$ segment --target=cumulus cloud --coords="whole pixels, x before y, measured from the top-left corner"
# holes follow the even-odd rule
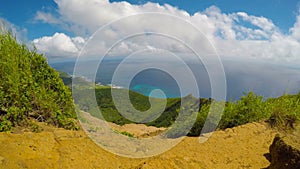
[[[144,4],[134,5],[127,2],[110,2],[107,0],[91,0],[87,1],[75,0],[55,0],[58,7],[58,13],[54,15],[50,13],[39,11],[36,15],[36,19],[50,24],[65,25],[67,30],[72,32],[76,35],[84,38],[75,40],[75,39],[59,33],[51,37],[43,37],[33,41],[39,49],[47,53],[51,56],[56,55],[58,51],[65,55],[74,54],[79,52],[81,44],[91,35],[101,27],[115,20],[128,16],[150,12],[162,13],[175,16],[194,25],[214,44],[219,54],[224,57],[252,57],[266,59],[293,61],[300,61],[300,14],[297,18],[297,21],[291,29],[289,34],[283,34],[279,29],[270,19],[263,17],[250,15],[244,12],[239,12],[227,14],[223,13],[218,7],[213,6],[194,14],[190,14],[185,11],[167,4],[163,5],[149,2]],[[154,36],[149,36],[146,32],[162,32],[166,34],[175,35],[183,41],[188,42],[194,47],[202,47],[208,44],[203,43],[205,39],[201,38],[198,34],[180,21],[176,22],[171,20],[166,17],[135,17],[135,19],[123,21],[104,30],[94,46],[96,52],[104,52],[111,48],[112,43],[127,34],[137,32],[145,32],[144,37],[127,39],[115,46],[111,53],[115,55],[125,55],[135,51],[147,48],[160,48],[168,50],[175,53],[183,53],[190,52],[180,43],[173,39]],[[92,52],[85,55],[92,55]]]
[[[46,55],[59,57],[68,56],[73,56],[77,55],[79,51],[81,46],[85,43],[85,40],[81,37],[77,37],[71,38],[63,33],[56,33],[52,36],[44,36],[44,37],[33,40],[33,43],[39,51],[46,54]]]

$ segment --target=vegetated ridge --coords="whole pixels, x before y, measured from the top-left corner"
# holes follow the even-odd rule
[[[196,120],[187,118],[185,122],[180,124],[183,125],[192,121],[194,124],[187,136],[199,136],[209,113],[211,105],[213,102],[220,105],[225,104],[222,117],[218,124],[214,124],[220,129],[230,128],[248,123],[264,121],[269,122],[272,127],[275,127],[280,130],[286,130],[293,129],[296,122],[300,120],[300,92],[294,95],[285,94],[281,97],[264,99],[263,96],[259,96],[252,92],[248,92],[237,101],[222,102],[204,98],[196,98],[191,95],[181,98],[168,98],[164,112],[159,117],[152,121],[144,123],[149,126],[162,127],[169,127],[175,123],[176,119],[181,112],[180,108],[181,108],[182,99],[188,99],[190,107],[198,103],[199,108],[197,112]],[[73,95],[75,99],[75,103],[83,110],[98,118],[103,118],[107,121],[122,125],[132,123],[136,123],[123,117],[114,104],[111,92],[114,90],[118,90],[118,92],[128,92],[130,100],[133,105],[137,110],[144,111],[148,110],[150,108],[149,97],[140,94],[133,91],[129,91],[126,89],[114,89],[107,86],[99,86],[86,88],[82,86],[77,88],[77,92]],[[99,107],[95,107],[90,104],[93,97],[88,95],[88,90],[94,90],[98,106]],[[173,133],[169,133],[171,137],[178,137],[183,135],[179,130]],[[69,77],[65,76],[64,81],[71,81]],[[177,126],[177,129],[184,128],[184,126]],[[101,116],[98,110],[98,108],[101,112]],[[161,98],[154,98],[158,100]],[[190,114],[185,115],[189,116]]]

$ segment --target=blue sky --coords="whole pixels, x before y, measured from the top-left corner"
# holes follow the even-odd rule
[[[145,54],[145,58],[151,58],[151,52],[164,50],[190,61],[192,52],[184,46],[187,44],[197,50],[204,53],[204,58],[210,59],[211,55],[205,55],[213,49],[217,52],[224,63],[229,85],[239,93],[249,88],[265,95],[280,96],[284,89],[288,88],[295,92],[299,91],[300,49],[300,23],[299,2],[295,0],[178,0],[137,1],[81,0],[29,0],[25,1],[3,0],[0,6],[0,18],[9,23],[19,38],[29,45],[33,45],[50,60],[73,60],[80,54],[85,61],[104,54],[111,56],[123,57],[139,51],[151,51]],[[156,53],[160,58],[160,62],[171,63],[171,67],[177,69],[172,63],[172,58]],[[164,36],[154,36],[147,32],[153,32],[167,35],[175,38],[169,39]],[[148,12],[153,12],[161,15],[144,15]],[[140,32],[145,36],[130,36]],[[93,33],[93,40],[88,40]],[[260,91],[269,91],[266,94]],[[130,38],[124,40],[129,34]],[[217,69],[213,65],[212,70]],[[183,42],[174,41],[178,39]],[[118,42],[114,47],[114,42]]]
[[[190,0],[186,1],[182,0],[153,0],[149,1],[141,0],[127,0],[132,4],[142,4],[148,2],[152,2],[162,4],[169,4],[184,10],[192,14],[199,11],[202,11],[211,6],[214,5],[218,7],[225,13],[239,12],[242,11],[252,15],[259,16],[263,16],[272,20],[274,24],[278,26],[284,33],[288,32],[289,28],[292,27],[295,22],[298,11],[299,5],[299,1],[295,0],[242,0]],[[43,36],[48,35],[48,36],[53,34],[56,32],[66,32],[72,35],[72,32],[69,32],[60,27],[49,24],[33,21],[37,11],[47,11],[53,13],[55,13],[57,9],[56,3],[52,0],[29,0],[25,1],[15,0],[2,0],[2,3],[0,7],[0,17],[4,18],[15,25],[20,29],[27,29],[27,35],[29,40]],[[119,0],[110,2],[120,2]]]
[[[282,0],[197,0],[190,1],[176,0],[154,0],[148,1],[140,0],[136,1],[89,0],[84,1],[80,0],[31,0],[25,1],[7,0],[3,0],[0,9],[0,17],[11,24],[21,37],[27,43],[35,45],[40,52],[46,54],[47,57],[73,57],[78,55],[87,40],[96,30],[109,23],[120,18],[148,12],[166,13],[183,19],[191,23],[195,26],[211,40],[222,57],[256,58],[270,61],[296,63],[300,63],[300,25],[299,2],[295,0],[286,1]],[[196,36],[186,31],[185,25],[177,25],[177,29],[173,29],[178,22],[175,21],[165,25],[160,23],[168,21],[159,18],[155,18],[149,23],[142,22],[149,19],[148,17],[134,23],[130,22],[124,25],[106,31],[106,34],[97,41],[99,50],[103,52],[110,48],[107,44],[114,38],[119,38],[133,30],[141,32],[152,30],[158,31],[169,30],[171,35],[179,35],[188,42],[196,45],[203,42],[198,42],[192,37]],[[125,55],[133,51],[140,50],[144,48],[154,49],[163,47],[171,52],[184,53],[181,46],[169,41],[162,44],[161,40],[157,41],[154,36],[148,43],[141,39],[123,43],[119,45],[113,53],[118,56]]]
[[[56,27],[52,27],[51,25],[34,22],[34,18],[36,14],[37,11],[40,10],[45,9],[54,10],[56,6],[55,2],[51,0],[30,0],[26,1],[14,0],[2,0],[0,8],[0,16],[13,24],[19,29],[27,29],[27,33],[28,39],[31,39],[39,37],[45,35],[52,34],[57,31],[59,31],[60,30]]]

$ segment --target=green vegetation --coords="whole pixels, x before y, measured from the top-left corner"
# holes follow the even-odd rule
[[[300,93],[296,95],[285,95],[278,98],[272,98],[264,100],[262,96],[258,96],[252,92],[248,92],[241,99],[234,102],[226,102],[223,115],[218,125],[219,130],[233,127],[251,122],[268,121],[272,127],[285,130],[288,129],[293,128],[294,123],[300,119]],[[199,136],[202,128],[206,120],[209,120],[206,122],[215,121],[210,119],[206,119],[213,101],[215,104],[224,103],[214,101],[211,99],[204,99],[206,98],[197,99],[191,96],[186,97],[181,99],[179,98],[171,98],[167,99],[167,105],[163,113],[153,121],[145,123],[146,125],[160,127],[172,127],[166,134],[167,137],[176,137],[188,134],[189,136]],[[94,116],[99,118],[103,118],[108,121],[121,125],[129,123],[134,123],[121,115],[116,108],[112,100],[111,91],[112,90],[126,91],[126,89],[112,89],[108,87],[99,87],[95,89],[95,94],[98,107],[93,107],[90,105],[92,97],[87,95],[87,90],[94,90],[90,88],[86,89],[83,88],[77,92],[77,96],[75,96],[76,104],[80,105],[80,108],[90,113]],[[133,91],[129,91],[130,100],[136,109],[143,111],[150,109],[149,98]],[[189,99],[188,104],[183,109],[191,108],[191,110],[195,110],[190,106],[198,103],[200,108],[198,112],[188,111],[182,111],[180,108],[182,100],[183,99]],[[187,133],[185,128],[191,128],[190,123],[194,124],[189,132]],[[179,114],[184,112],[186,114],[182,114],[178,120]],[[101,111],[102,116],[100,115],[99,108]]]
[[[135,137],[134,136],[134,135],[128,132],[124,131],[119,133],[126,136],[127,136],[131,138]]]
[[[99,118],[103,119],[103,118],[107,121],[122,125],[130,123],[134,123],[121,115],[116,108],[114,104],[112,99],[111,90],[115,90],[127,92],[127,89],[112,89],[109,87],[99,87],[95,89],[95,91],[95,93],[98,107],[96,107],[91,104],[93,102],[92,98],[94,98],[88,94],[92,93],[87,90],[94,90],[94,89],[77,89],[77,92],[72,94],[75,100],[75,104],[79,105],[79,108],[84,111],[88,112],[92,115]],[[176,111],[180,106],[180,99],[168,99],[166,108],[162,115],[155,120],[146,124],[159,127],[165,127],[170,126],[175,119],[178,113]],[[142,111],[147,111],[150,107],[149,99],[148,97],[132,91],[129,91],[129,97],[131,102],[136,109]],[[100,115],[99,108],[101,112]],[[143,115],[146,117],[148,115]]]
[[[72,79],[70,75],[64,72],[59,72],[59,75],[61,79],[62,79],[64,84],[67,86],[71,87],[72,81]]]
[[[68,129],[78,129],[73,102],[69,88],[64,85],[57,72],[48,65],[44,56],[39,54],[34,50],[30,50],[24,45],[20,45],[11,33],[4,32],[0,33],[0,114],[0,131],[9,131],[15,126],[32,126],[33,130],[38,130],[36,126],[31,124],[32,119]]]
[[[278,127],[286,129],[293,126],[296,121],[300,120],[300,93],[297,95],[285,95],[278,98],[272,98],[264,100],[261,96],[256,96],[253,92],[249,92],[248,94],[244,96],[239,100],[233,103],[227,103],[223,117],[219,125],[219,128],[223,129],[251,122],[255,122],[259,121],[264,120],[268,121],[272,127]]]

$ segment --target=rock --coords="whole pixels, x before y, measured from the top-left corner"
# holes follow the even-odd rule
[[[270,153],[265,154],[265,156],[270,162],[271,164],[265,169],[300,169],[300,150],[298,146],[296,149],[296,147],[292,145],[287,143],[288,141],[281,137],[277,134],[274,139],[273,142],[269,148]]]

